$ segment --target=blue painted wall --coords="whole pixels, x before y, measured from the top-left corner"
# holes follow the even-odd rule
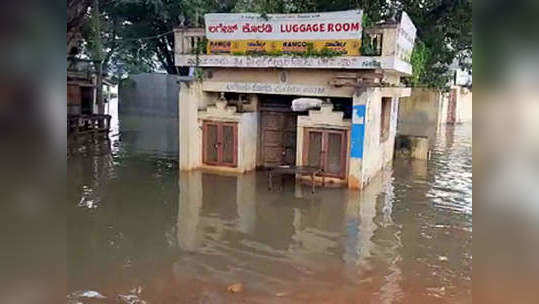
[[[353,123],[351,133],[351,158],[363,158],[364,143],[365,131],[365,117],[366,105],[354,105],[353,108],[353,116],[352,121],[361,122],[363,123]]]

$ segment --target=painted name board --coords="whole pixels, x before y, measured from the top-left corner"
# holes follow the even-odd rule
[[[207,54],[238,54],[271,53],[293,54],[306,52],[310,50],[320,51],[326,49],[336,52],[342,55],[359,55],[362,33],[362,10],[352,10],[336,12],[300,14],[271,14],[264,17],[258,14],[205,14],[206,34],[208,39]]]
[[[411,19],[406,12],[403,12],[401,18],[400,24],[399,25],[396,43],[396,54],[398,58],[406,62],[411,62],[411,57],[413,50],[415,42],[417,30]]]
[[[202,55],[198,56],[192,55],[183,55],[176,58],[176,64],[184,66],[221,67],[244,67],[267,68],[271,67],[292,68],[333,68],[356,69],[393,69],[395,63],[392,57],[383,58],[357,57],[349,57],[345,56],[325,58],[311,57],[302,57],[282,56],[278,57],[268,56],[222,56]],[[411,66],[408,64],[404,64],[403,68],[411,71]]]
[[[309,96],[323,96],[327,93],[325,87],[305,85],[282,84],[268,83],[253,83],[233,82],[219,83],[205,82],[203,88],[204,90],[213,91],[238,92],[239,93],[268,94],[304,95]]]

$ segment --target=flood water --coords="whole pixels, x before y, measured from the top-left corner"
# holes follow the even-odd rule
[[[395,161],[392,170],[383,173],[361,192],[337,188],[317,188],[313,195],[309,186],[297,184],[291,177],[284,177],[272,191],[268,190],[266,175],[260,171],[238,176],[217,175],[203,172],[178,173],[177,157],[165,151],[143,149],[132,142],[137,140],[136,132],[122,137],[122,117],[115,125],[109,141],[69,143],[68,167],[70,207],[68,221],[68,286],[67,303],[417,303],[471,303],[472,241],[472,133],[469,124],[448,128],[438,134],[432,157],[430,161]],[[227,293],[227,285],[243,283],[243,292]],[[129,125],[136,118],[129,117]]]

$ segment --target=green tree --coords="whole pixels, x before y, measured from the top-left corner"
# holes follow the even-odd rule
[[[429,53],[424,59],[422,68],[416,65],[413,67],[421,69],[419,79],[412,81],[414,85],[432,87],[444,89],[452,76],[448,67],[457,59],[463,69],[471,70],[472,44],[472,0],[397,0],[392,2],[397,11],[406,11],[410,16],[418,30],[417,37],[421,44],[417,44],[414,53],[417,59],[418,53]]]
[[[115,61],[119,69],[130,71],[163,70],[171,74],[177,74],[178,71],[174,63],[174,36],[172,30],[180,25],[195,27],[203,26],[203,15],[210,12],[224,12],[231,11],[233,1],[203,0],[118,0],[106,8],[106,14],[112,18],[120,21],[121,27],[118,33],[122,46]],[[136,62],[140,62],[142,67],[137,67]]]
[[[316,0],[293,1],[289,0],[238,0],[234,8],[234,12],[255,12],[263,14],[274,13],[297,13],[304,12],[345,10],[350,9],[363,9],[371,24],[392,18],[397,19],[401,12],[406,11],[410,16],[418,29],[417,46],[413,54],[413,64],[414,72],[408,83],[414,86],[423,86],[444,89],[452,76],[448,67],[457,59],[463,69],[471,70],[472,44],[472,0]]]

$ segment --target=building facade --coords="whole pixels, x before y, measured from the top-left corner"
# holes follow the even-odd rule
[[[206,29],[175,29],[175,65],[194,67],[196,71],[194,80],[180,83],[179,104],[179,165],[182,172],[200,169],[224,172],[241,173],[263,167],[288,166],[306,166],[322,168],[325,181],[346,185],[351,188],[362,189],[377,173],[390,164],[393,157],[399,103],[399,99],[410,95],[410,89],[401,85],[400,78],[412,74],[409,60],[415,37],[415,28],[405,13],[400,23],[384,23],[368,29],[360,28],[359,39],[368,35],[372,47],[369,56],[360,53],[362,49],[347,49],[356,41],[347,37],[323,33],[324,42],[315,41],[314,46],[322,48],[340,46],[342,52],[337,56],[321,56],[321,52],[314,56],[300,56],[282,51],[302,44],[283,33],[273,33],[266,37],[258,33],[256,43],[242,42],[213,39],[212,31],[217,31],[211,21],[215,16],[206,17]],[[327,17],[335,25],[323,25],[325,14],[304,14],[288,16],[281,15],[269,16],[270,21],[277,22],[264,29],[274,29],[280,26],[281,31],[294,28],[294,18],[300,18],[304,30],[312,29],[305,20],[311,19],[318,29],[347,28],[345,20],[338,20],[338,13]],[[251,27],[256,25],[257,19],[251,16],[224,16],[218,20],[240,20],[235,25],[218,24],[229,27],[226,31],[237,29],[250,30],[240,18],[248,19]],[[348,28],[357,32],[353,20],[361,21],[361,11],[349,11],[341,14],[353,19]],[[249,53],[249,48],[275,48],[283,53]],[[198,53],[197,44],[205,40],[205,34],[209,41],[205,54]],[[293,104],[312,104],[298,111]],[[240,54],[229,51],[234,48],[248,51]],[[281,25],[285,22],[292,25],[287,28]]]

